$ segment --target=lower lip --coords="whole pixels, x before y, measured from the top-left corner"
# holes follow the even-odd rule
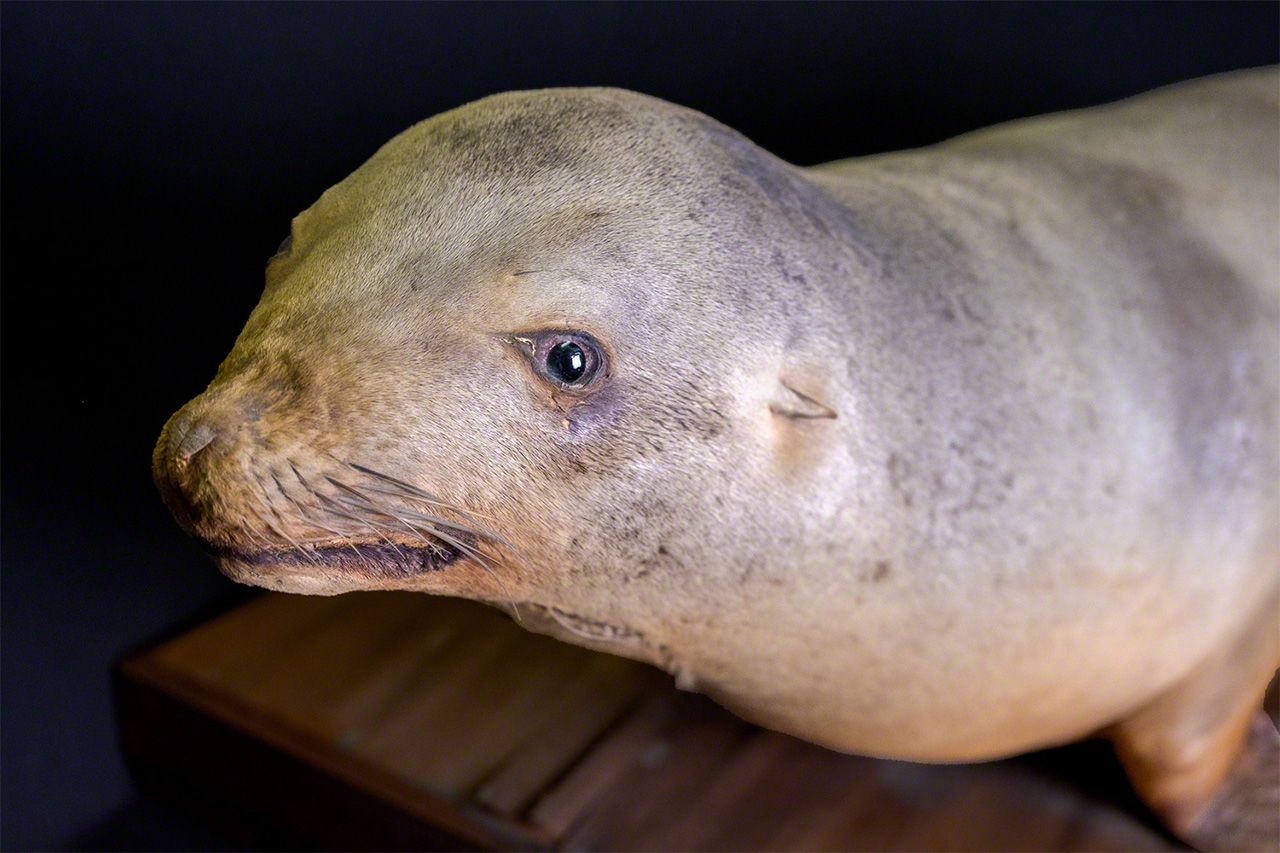
[[[444,543],[438,548],[411,546],[393,546],[387,543],[366,543],[301,549],[292,548],[247,550],[231,547],[206,545],[206,549],[218,560],[232,560],[253,566],[317,565],[326,569],[346,570],[379,577],[402,577],[442,570],[458,560],[462,553],[457,549]]]

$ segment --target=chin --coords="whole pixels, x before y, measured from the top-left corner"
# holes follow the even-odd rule
[[[429,576],[442,574],[462,556],[457,549],[446,545],[421,546],[393,544],[389,542],[351,543],[322,546],[248,549],[205,545],[222,572],[234,581],[277,591],[314,595],[332,595],[356,590],[416,587]]]
[[[370,584],[348,576],[340,571],[306,563],[292,565],[281,563],[265,565],[232,557],[218,557],[216,562],[221,572],[236,582],[273,591],[307,595],[335,595],[359,589],[369,588]]]

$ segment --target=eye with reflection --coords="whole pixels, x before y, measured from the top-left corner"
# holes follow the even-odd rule
[[[529,359],[534,372],[545,381],[560,389],[577,392],[587,391],[597,386],[608,376],[609,364],[603,348],[593,336],[586,332],[557,330],[525,334],[513,335],[508,339],[520,348]]]
[[[586,374],[587,366],[587,358],[586,354],[580,345],[572,341],[564,341],[554,346],[548,353],[546,368],[548,373],[563,384],[572,384],[578,381]]]

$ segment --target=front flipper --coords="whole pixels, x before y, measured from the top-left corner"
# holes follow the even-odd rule
[[[1280,733],[1266,713],[1258,712],[1253,719],[1244,748],[1213,799],[1185,833],[1185,839],[1201,850],[1247,851],[1280,849]]]
[[[1239,634],[1200,664],[1189,677],[1107,732],[1137,792],[1177,835],[1203,851],[1280,851],[1280,736],[1270,719],[1260,710],[1264,694],[1280,657],[1280,638],[1275,625],[1276,602],[1272,599]]]

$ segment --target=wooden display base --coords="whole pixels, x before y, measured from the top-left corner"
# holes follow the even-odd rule
[[[675,691],[668,676],[646,666],[570,646],[523,630],[501,613],[479,605],[409,593],[357,593],[330,599],[265,594],[176,638],[129,657],[118,668],[116,686],[123,746],[140,783],[251,844],[356,849],[423,848],[718,850],[929,849],[1156,850],[1176,847],[1140,811],[1102,744],[1083,745],[1008,762],[954,767],[924,766],[841,755],[743,723],[704,698]]]

